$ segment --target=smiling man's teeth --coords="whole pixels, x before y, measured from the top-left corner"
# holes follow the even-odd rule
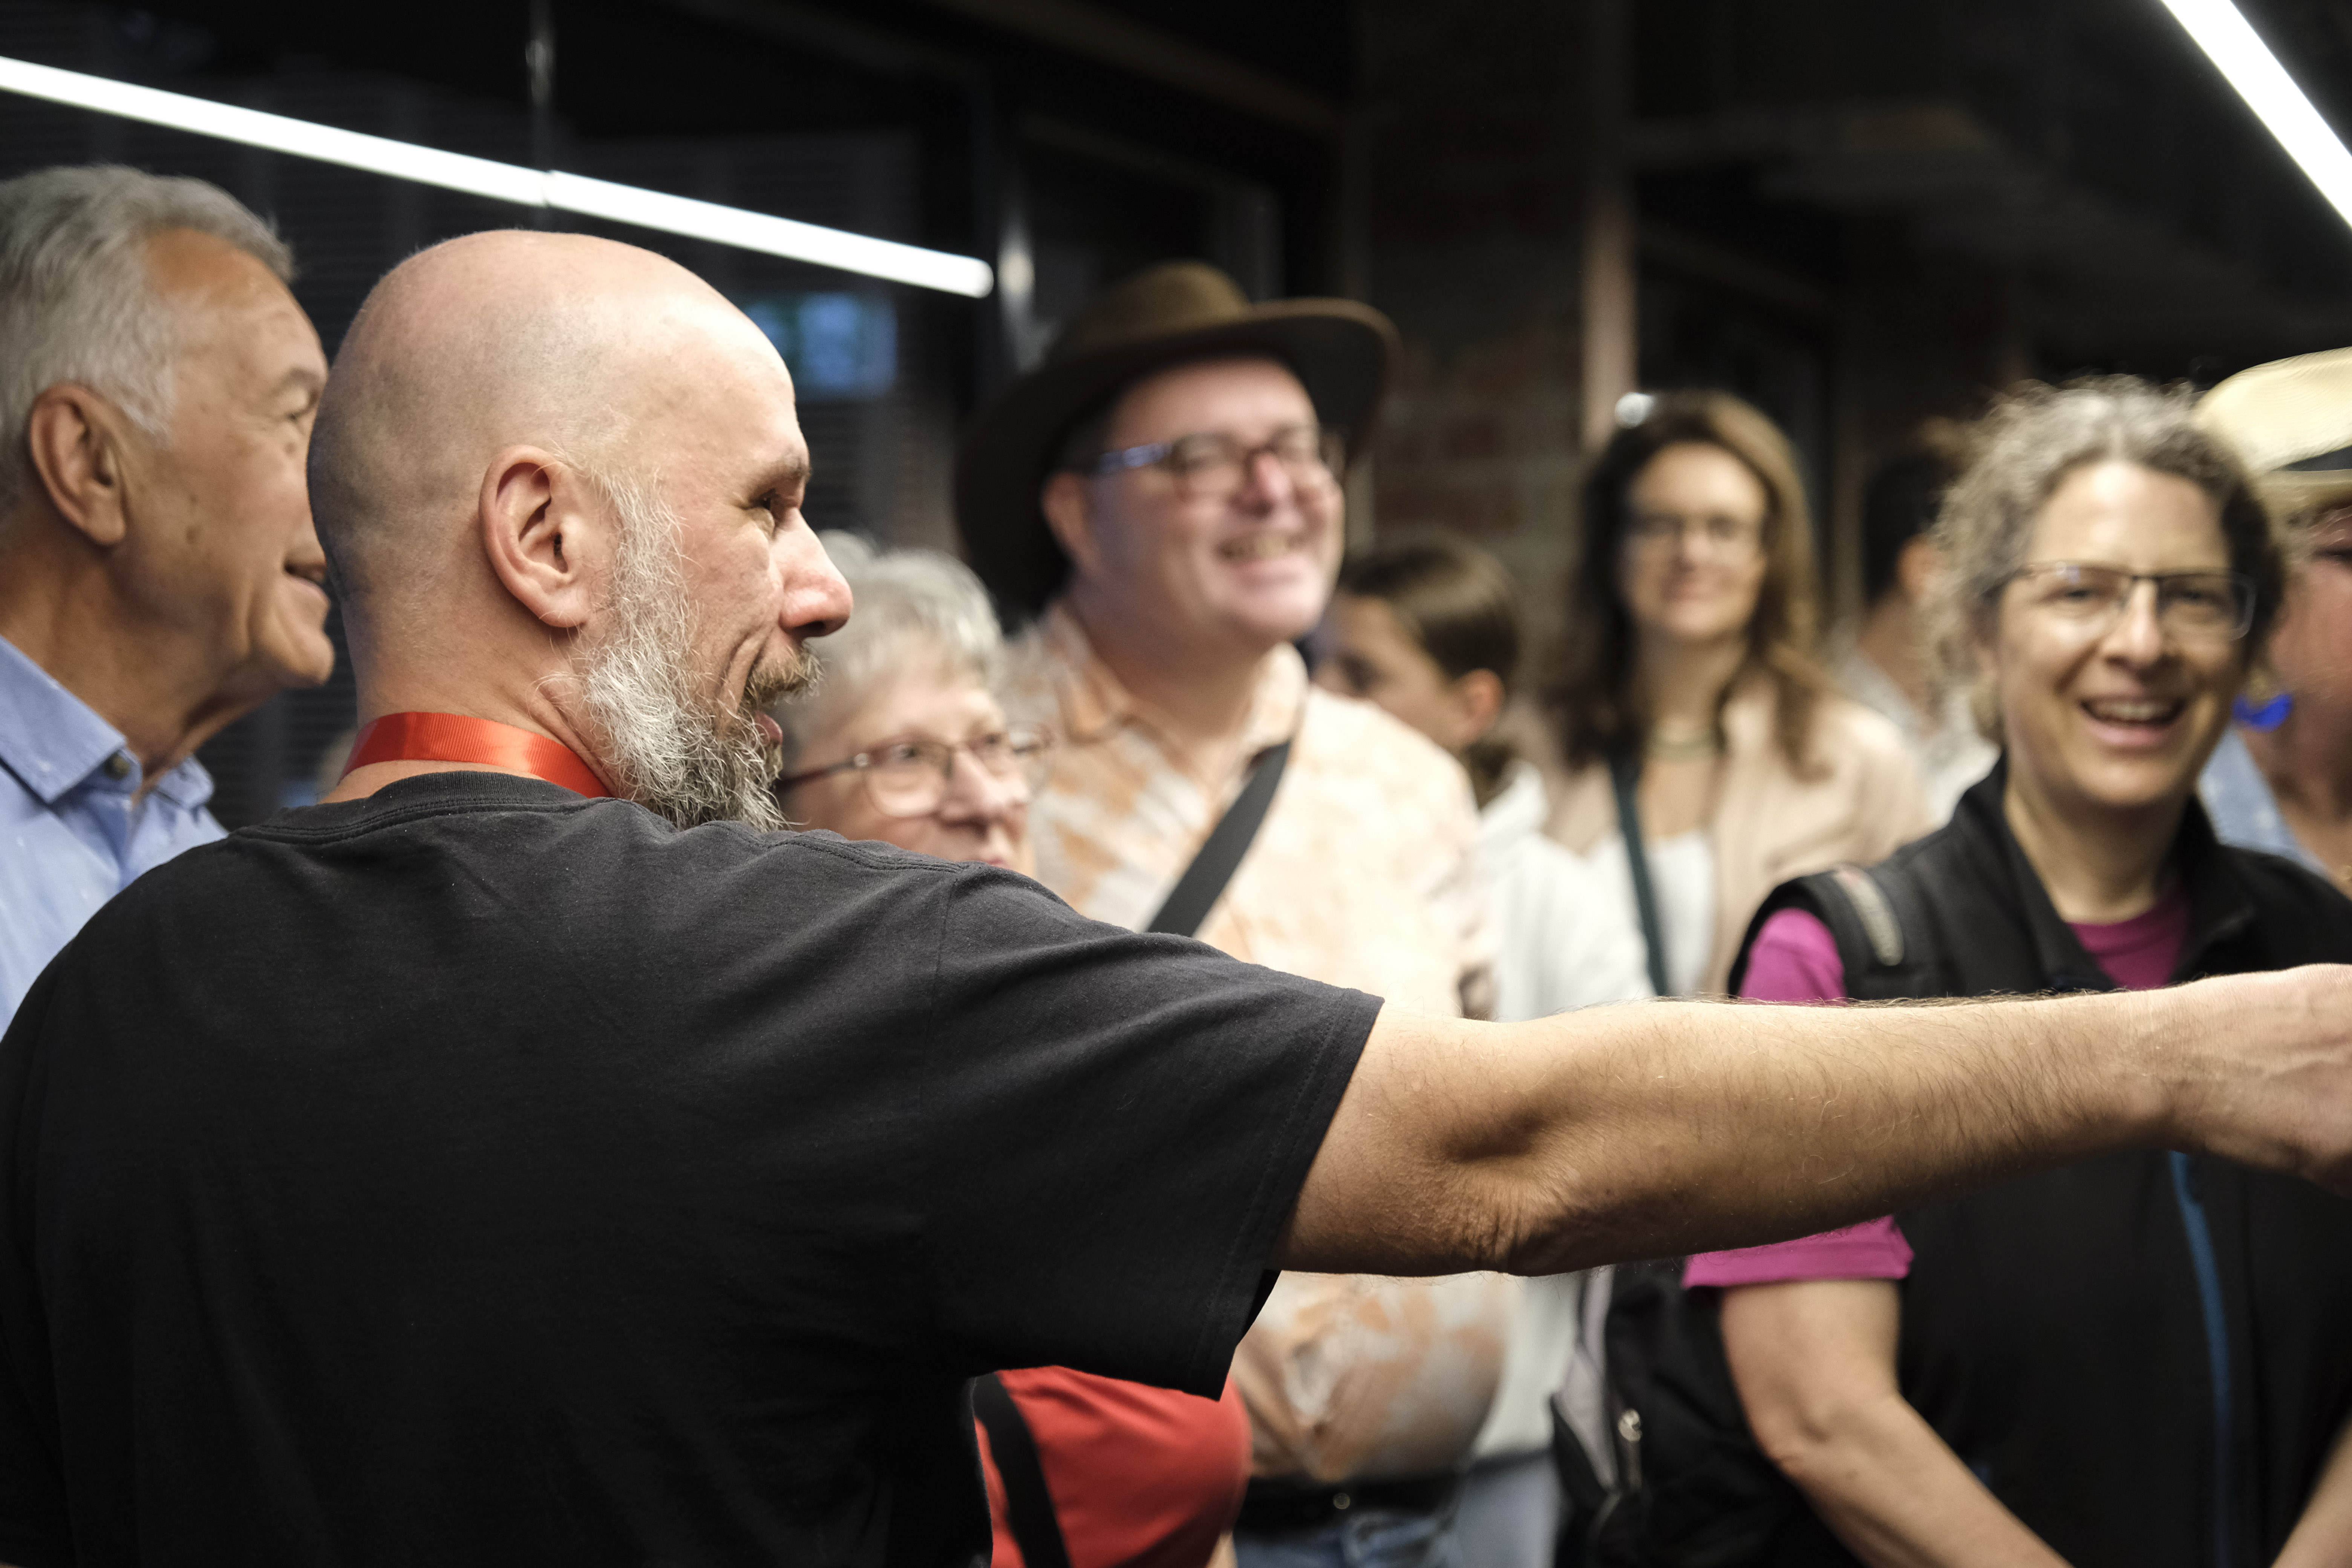
[[[1221,548],[1221,552],[1226,559],[1242,560],[1266,559],[1288,553],[1298,542],[1293,535],[1269,533],[1245,537],[1226,542]]]
[[[2157,723],[2168,721],[2179,712],[2181,705],[2178,700],[2091,700],[2084,705],[2094,718],[2107,722],[2130,723]]]

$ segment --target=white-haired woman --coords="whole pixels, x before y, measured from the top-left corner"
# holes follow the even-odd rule
[[[2352,1562],[2352,1205],[2213,1157],[2116,1154],[1820,1237],[1693,1258],[1686,1281],[1720,1288],[1724,1346],[1756,1438],[1812,1505],[1792,1516],[1773,1563],[2176,1568]],[[2352,959],[2352,900],[2299,865],[2218,844],[2195,790],[2280,601],[2282,552],[2233,456],[2191,421],[2187,397],[2117,376],[2011,395],[1986,418],[1974,461],[1948,496],[1940,524],[1947,655],[1973,684],[1979,719],[2002,761],[1962,799],[1950,825],[1875,866],[1786,884],[1764,904],[1733,973],[1743,995],[1778,1001],[2152,988],[2200,976]]]
[[[1007,724],[997,694],[1004,658],[997,622],[981,583],[955,559],[929,551],[877,552],[854,536],[829,533],[824,542],[854,594],[855,612],[843,630],[812,645],[824,671],[814,692],[772,710],[782,731],[783,773],[776,790],[793,823],[953,860],[983,860],[1027,874],[1032,865],[1026,804],[1050,764],[1050,736],[1040,729]],[[998,1568],[1019,1568],[1038,1529],[1056,1531],[1072,1568],[1199,1568],[1212,1560],[1241,1502],[1249,1470],[1249,1423],[1232,1383],[1218,1401],[1057,1368],[1001,1372],[996,1379],[1035,1448],[1036,1470],[1025,1483],[1020,1458],[1000,1465],[992,1431],[982,1428]],[[1050,1520],[1034,1517],[1041,1473]]]
[[[996,696],[1004,661],[1000,633],[983,589],[958,561],[930,551],[877,553],[854,535],[833,533],[824,542],[856,597],[853,617],[841,631],[811,644],[823,673],[813,694],[772,710],[782,732],[783,773],[776,791],[790,820],[857,839],[875,839],[950,861],[985,861],[1028,874],[1027,804],[1050,759],[1050,738],[1039,729],[1008,725]]]

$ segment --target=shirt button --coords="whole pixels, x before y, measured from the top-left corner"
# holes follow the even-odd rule
[[[119,751],[107,757],[102,768],[109,777],[119,781],[128,776],[132,770],[133,764],[126,753]]]

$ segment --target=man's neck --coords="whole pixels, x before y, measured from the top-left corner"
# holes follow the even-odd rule
[[[2339,884],[2352,889],[2352,706],[2299,700],[2285,720],[2271,732],[2241,731],[2251,756],[2270,784],[2288,829],[2307,850],[2320,858]]]
[[[2290,805],[2316,819],[2352,825],[2352,705],[2333,705],[2299,700],[2284,721],[2268,732],[2241,730],[2247,748],[2284,806]]]
[[[1133,637],[1118,618],[1074,595],[1067,604],[1093,650],[1128,693],[1171,731],[1171,739],[1207,766],[1218,770],[1242,744],[1261,675],[1272,647],[1170,647]]]
[[[451,714],[489,721],[547,737],[566,747],[611,790],[614,782],[590,738],[579,706],[577,676],[560,654],[551,653],[543,638],[506,642],[491,637],[463,647],[417,637],[383,639],[373,637],[364,611],[352,611],[345,621],[362,726],[393,713]],[[504,763],[402,759],[372,763],[352,770],[321,802],[333,803],[365,796],[400,779],[429,773],[482,771],[524,774],[525,771]],[[424,667],[379,653],[379,647],[434,648],[436,656]]]
[[[16,547],[0,552],[0,635],[124,737],[126,748],[142,767],[142,795],[252,704],[219,689],[224,671],[202,640],[183,635],[122,603],[102,566],[63,566],[21,539]]]
[[[2068,814],[2025,788],[2012,775],[2003,797],[2004,817],[2062,918],[2071,922],[2112,923],[2141,915],[2157,902],[2168,887],[2173,847],[2186,804],[2185,796],[2129,812],[2094,808]]]
[[[1864,617],[1854,639],[1854,646],[1905,697],[1927,730],[1933,731],[1938,716],[1933,711],[1933,686],[1916,631],[1914,607],[1899,590],[1884,594]]]

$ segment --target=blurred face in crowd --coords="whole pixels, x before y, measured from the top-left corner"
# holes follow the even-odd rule
[[[2326,512],[2305,536],[2309,558],[2288,589],[2284,614],[2269,647],[2270,660],[2284,689],[2305,706],[2324,705],[2337,712],[2352,710],[2352,505]]]
[[[786,814],[799,826],[833,830],[852,840],[877,840],[949,861],[982,861],[1029,874],[1034,868],[1026,827],[1030,784],[1027,759],[1010,754],[1014,740],[996,700],[967,671],[939,657],[917,658],[821,724],[793,767],[796,779],[863,755],[869,765],[842,769],[792,785],[783,792]]]
[[[1710,443],[1677,442],[1663,447],[1634,477],[1627,488],[1626,519],[1619,563],[1619,588],[1629,616],[1644,638],[1702,646],[1744,637],[1754,616],[1765,574],[1763,535],[1769,499],[1761,479],[1734,455]]]
[[[317,684],[332,673],[333,649],[325,633],[324,556],[312,526],[304,469],[310,428],[328,369],[316,332],[286,288],[260,261],[225,241],[193,230],[171,230],[152,242],[151,274],[175,312],[182,346],[173,364],[174,406],[167,440],[157,444],[134,436],[124,443],[124,493],[133,552],[124,559],[134,596],[147,613],[201,639],[227,666],[222,695],[243,705],[290,684]]]
[[[1295,374],[1270,358],[1238,358],[1186,364],[1151,376],[1130,387],[1115,407],[1105,447],[1114,452],[1153,443],[1175,444],[1168,458],[1099,477],[1057,474],[1046,487],[1046,513],[1074,565],[1074,597],[1090,626],[1117,626],[1136,642],[1191,653],[1222,649],[1250,657],[1305,636],[1321,617],[1343,548],[1341,486],[1323,455],[1314,406]]]
[[[1314,679],[1327,689],[1370,701],[1451,752],[1458,753],[1491,728],[1500,704],[1501,682],[1492,672],[1478,670],[1454,680],[1409,632],[1386,600],[1340,592],[1336,594],[1316,639],[1318,660]]]
[[[2149,810],[2165,832],[2221,734],[2244,673],[2246,644],[2216,626],[2212,605],[2192,597],[2160,609],[2158,584],[2131,584],[2116,611],[2100,585],[2042,569],[2062,562],[2116,568],[2129,574],[2227,574],[2231,561],[2217,504],[2200,487],[2124,460],[2079,466],[2058,483],[2032,525],[2019,576],[2002,590],[1979,651],[1997,694],[2012,790],[2047,819]]]

